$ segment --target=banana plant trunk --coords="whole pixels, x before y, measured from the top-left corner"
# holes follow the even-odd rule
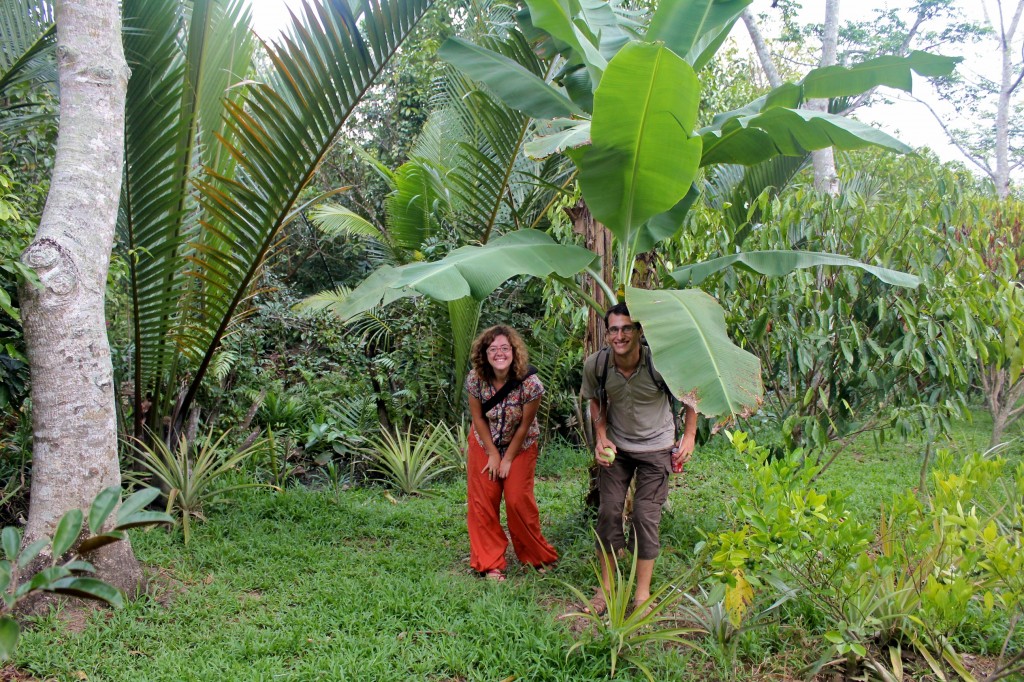
[[[42,286],[23,285],[22,294],[25,339],[32,373],[33,470],[26,542],[52,535],[61,516],[72,507],[87,510],[95,496],[104,489],[121,483],[118,458],[115,392],[104,310],[104,298],[122,178],[125,96],[129,72],[122,49],[120,3],[116,0],[58,0],[55,5],[60,96],[60,126],[51,185],[37,235],[20,258],[38,274]],[[108,545],[91,557],[99,577],[130,593],[138,589],[143,576],[128,541]]]
[[[585,202],[581,199],[578,205],[568,211],[573,223],[574,231],[584,237],[584,246],[600,257],[601,277],[607,283],[613,282],[613,263],[612,234],[606,227],[595,219]],[[604,324],[602,312],[590,307],[588,311],[587,327],[584,340],[584,358],[597,351],[604,345]],[[584,276],[584,286],[588,294],[605,309],[616,302],[607,301],[603,290],[591,276]],[[597,465],[591,463],[586,506],[596,510],[599,505],[599,491],[597,485]],[[582,429],[588,449],[593,452],[595,445],[595,436],[587,405],[582,405],[579,413],[583,416]]]

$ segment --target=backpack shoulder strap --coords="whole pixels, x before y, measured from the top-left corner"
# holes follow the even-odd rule
[[[598,353],[598,357],[595,363],[598,370],[597,379],[598,381],[597,394],[599,404],[603,409],[607,404],[606,381],[609,367],[610,353],[608,346],[604,346]],[[602,353],[604,357],[602,364],[601,357]]]

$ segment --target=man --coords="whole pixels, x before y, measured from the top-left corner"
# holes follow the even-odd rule
[[[650,350],[641,343],[642,331],[640,324],[632,320],[626,305],[621,303],[610,308],[605,315],[607,347],[587,358],[584,365],[582,395],[590,404],[590,413],[594,424],[600,500],[597,530],[602,587],[609,585],[614,557],[626,548],[622,519],[625,498],[632,479],[636,482],[629,548],[637,553],[636,585],[634,608],[642,606],[649,598],[654,564],[660,550],[659,529],[662,507],[667,498],[669,476],[672,470],[680,471],[693,452],[696,432],[696,412],[686,407],[683,434],[675,443],[675,422],[670,398],[666,394],[662,377],[651,365]],[[599,613],[606,609],[604,594],[600,588],[591,602]]]

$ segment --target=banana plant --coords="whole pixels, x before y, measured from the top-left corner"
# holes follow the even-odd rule
[[[421,265],[423,247],[432,239],[457,247],[470,244],[487,245],[525,227],[536,227],[546,216],[547,209],[572,181],[571,163],[559,156],[537,162],[523,154],[524,145],[535,136],[533,119],[502,102],[459,73],[451,69],[440,95],[441,106],[432,113],[407,162],[394,171],[377,164],[377,169],[392,190],[385,201],[386,221],[376,225],[349,209],[328,204],[313,212],[312,219],[325,233],[359,235],[377,242],[381,277],[393,267]],[[468,366],[469,350],[478,326],[482,297],[469,295],[455,283],[449,288],[440,287],[434,298],[445,303],[451,327],[455,363],[454,404],[460,406],[463,369]],[[519,65],[525,73],[537,78],[551,77],[552,61],[539,58],[519,31],[481,37],[490,50]],[[345,289],[318,293],[300,304],[300,309],[332,311],[345,320],[368,309]],[[581,254],[589,262],[593,254]]]
[[[134,311],[135,432],[144,437],[146,420],[156,429],[170,415],[173,432],[192,405],[222,341],[243,316],[261,268],[280,231],[309,201],[306,188],[347,118],[433,0],[304,0],[296,9],[289,32],[271,44],[255,42],[249,30],[248,5],[242,0],[125,0],[126,50],[133,70],[127,107],[126,173],[122,200],[121,239],[129,253]]]
[[[845,97],[881,84],[909,90],[913,73],[932,77],[950,72],[957,61],[923,53],[874,59],[857,65],[814,70],[798,83],[786,83],[741,109],[717,115],[708,127],[695,128],[701,87],[697,73],[713,56],[749,0],[678,0],[661,2],[645,25],[612,4],[595,0],[527,0],[528,10],[519,19],[539,50],[561,57],[563,66],[554,78],[540,78],[484,46],[454,38],[445,43],[439,54],[508,105],[538,120],[548,133],[531,141],[527,151],[537,157],[564,152],[576,165],[583,197],[594,216],[610,229],[617,245],[617,282],[602,282],[590,263],[574,269],[594,276],[611,300],[620,286],[631,309],[645,327],[656,360],[672,390],[699,411],[710,416],[746,413],[756,409],[763,391],[758,361],[729,342],[720,305],[695,291],[652,292],[628,287],[637,255],[676,234],[698,194],[694,184],[703,170],[722,165],[754,166],[779,157],[799,157],[820,148],[856,149],[873,146],[904,154],[910,148],[881,131],[840,116],[799,108],[807,99]],[[379,303],[414,291],[431,297],[438,294],[420,266],[375,273],[353,293],[352,314],[360,301]],[[783,274],[795,268],[836,264],[834,255],[805,253],[797,257],[780,252],[736,261],[751,267],[779,258],[772,271]],[[500,244],[488,244],[488,253],[456,253],[434,266],[449,273],[463,262],[508,264]],[[480,267],[492,276],[475,282],[460,269],[467,282],[460,286],[478,296],[494,289],[490,281],[501,270]],[[917,286],[917,278],[886,274],[898,284]],[[697,361],[712,369],[706,374],[691,371]],[[554,276],[566,279],[565,270],[551,269]]]

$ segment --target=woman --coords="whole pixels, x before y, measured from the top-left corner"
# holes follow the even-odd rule
[[[466,386],[473,426],[468,441],[468,503],[467,520],[470,542],[471,567],[489,580],[505,580],[507,538],[500,524],[500,503],[504,492],[508,525],[514,550],[520,561],[541,570],[558,560],[558,554],[541,533],[538,509],[534,494],[534,477],[537,458],[539,428],[536,415],[544,389],[538,377],[528,371],[528,354],[521,338],[515,330],[505,325],[497,325],[482,332],[474,342],[471,355],[473,369],[467,377]],[[507,382],[509,386],[503,399],[501,393]]]

